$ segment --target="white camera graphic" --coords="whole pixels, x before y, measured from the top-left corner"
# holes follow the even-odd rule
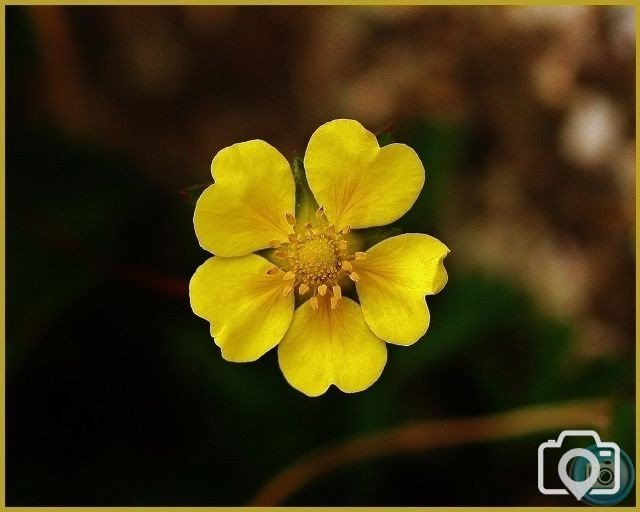
[[[538,487],[541,493],[548,495],[565,495],[571,492],[579,501],[585,494],[594,495],[615,495],[620,489],[620,448],[615,442],[602,442],[598,434],[592,430],[566,430],[561,433],[557,440],[550,440],[540,445],[538,449]],[[556,448],[558,454],[562,453],[557,469],[559,477],[566,488],[545,488],[544,462],[547,455]],[[575,448],[564,452],[562,447],[564,440],[569,437],[589,437],[593,439],[596,449]],[[569,476],[568,467],[571,461],[579,457],[584,458],[589,462],[585,465],[584,480],[574,480]]]

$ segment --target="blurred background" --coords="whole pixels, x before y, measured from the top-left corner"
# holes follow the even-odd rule
[[[300,457],[334,443],[416,421],[493,414],[523,406],[586,398],[608,398],[615,404],[607,436],[635,459],[635,238],[635,24],[633,7],[50,7],[6,7],[6,501],[10,506],[245,505],[268,480]],[[414,209],[397,223],[401,229],[436,235],[453,250],[446,262],[451,279],[442,293],[429,299],[433,322],[425,338],[411,348],[390,346],[387,368],[378,382],[365,393],[346,395],[334,390],[313,400],[292,389],[280,374],[274,350],[252,365],[226,363],[209,336],[208,324],[190,312],[187,279],[208,255],[198,247],[192,224],[193,205],[179,191],[210,180],[209,163],[218,149],[252,137],[267,140],[289,158],[303,154],[310,135],[321,123],[339,117],[355,118],[375,133],[392,125],[394,139],[414,146],[427,168],[426,186]],[[536,485],[536,447],[555,433],[364,460],[320,477],[286,499],[287,505],[574,505],[573,497],[540,495]],[[460,475],[473,475],[462,489]]]

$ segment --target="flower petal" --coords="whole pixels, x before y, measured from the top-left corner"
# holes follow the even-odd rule
[[[290,385],[309,396],[318,396],[324,393],[332,383],[347,393],[362,391],[372,385],[379,377],[385,365],[387,356],[385,343],[374,335],[366,325],[360,306],[349,298],[343,298],[335,310],[330,309],[326,297],[319,300],[319,309],[314,311],[308,300],[296,310],[291,326],[278,348],[279,366]]]
[[[271,276],[265,273],[274,266],[257,254],[236,258],[212,257],[198,268],[190,281],[189,290],[191,305],[195,314],[209,321],[211,325],[211,333],[216,344],[221,348],[223,358],[230,361],[239,362],[254,361],[279,343],[290,325],[293,316],[294,306],[294,296],[283,297],[283,271]]]
[[[284,240],[291,229],[285,218],[285,213],[293,213],[295,206],[295,186],[289,163],[275,148],[260,139],[232,145],[218,152],[212,162],[211,169],[215,182],[203,192],[197,202],[194,215],[194,226],[200,245],[206,250],[220,256],[242,256],[267,247],[270,240]]]
[[[305,155],[304,161],[308,183],[319,205],[324,206],[327,218],[339,228],[349,225],[353,228],[363,228],[388,224],[398,219],[411,208],[422,188],[425,178],[423,165],[414,150],[403,144],[393,144],[380,148],[375,136],[355,120],[339,119],[320,126],[311,137]]]
[[[382,241],[368,250],[366,259],[352,262],[360,278],[356,285],[364,316],[371,330],[379,337],[391,343],[402,345],[411,345],[424,335],[428,327],[430,317],[424,296],[437,293],[445,286],[448,277],[442,261],[450,251],[442,242],[428,235],[422,234],[403,234]]]

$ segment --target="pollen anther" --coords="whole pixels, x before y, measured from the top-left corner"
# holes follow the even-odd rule
[[[286,213],[285,216],[286,220],[289,225],[294,226],[296,222],[296,220],[294,216],[290,213]]]
[[[285,286],[282,293],[283,297],[287,297],[288,296],[293,292],[294,288],[291,284],[289,284]]]

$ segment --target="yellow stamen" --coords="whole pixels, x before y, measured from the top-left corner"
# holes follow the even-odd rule
[[[365,252],[356,251],[354,255],[356,260],[362,260],[366,259],[367,255]]]
[[[360,277],[359,276],[356,272],[351,272],[349,275],[350,279],[355,282],[359,281]]]
[[[301,227],[296,225],[296,218],[290,213],[285,214],[287,221],[293,228],[285,241],[275,240],[269,243],[274,248],[276,257],[286,260],[286,265],[267,271],[270,276],[283,271],[282,278],[285,284],[282,293],[285,298],[295,291],[301,296],[313,291],[313,296],[309,299],[311,307],[315,310],[319,310],[319,300],[329,294],[330,306],[334,309],[339,306],[343,291],[338,283],[347,276],[354,282],[360,278],[354,270],[351,260],[363,258],[364,253],[360,252],[355,254],[347,252],[349,247],[347,234],[350,230],[348,226],[337,232],[335,225],[326,226],[324,208],[320,207],[315,214],[318,220],[315,224],[307,222]]]
[[[272,276],[278,274],[280,271],[280,269],[276,267],[272,267],[274,268],[271,268],[266,272],[267,274]]]
[[[284,287],[282,294],[283,297],[287,297],[292,293],[294,289],[293,285],[289,284],[288,285]]]
[[[312,224],[309,222],[307,222],[304,227],[304,228],[309,236],[314,236],[315,234],[314,230],[312,228]]]

